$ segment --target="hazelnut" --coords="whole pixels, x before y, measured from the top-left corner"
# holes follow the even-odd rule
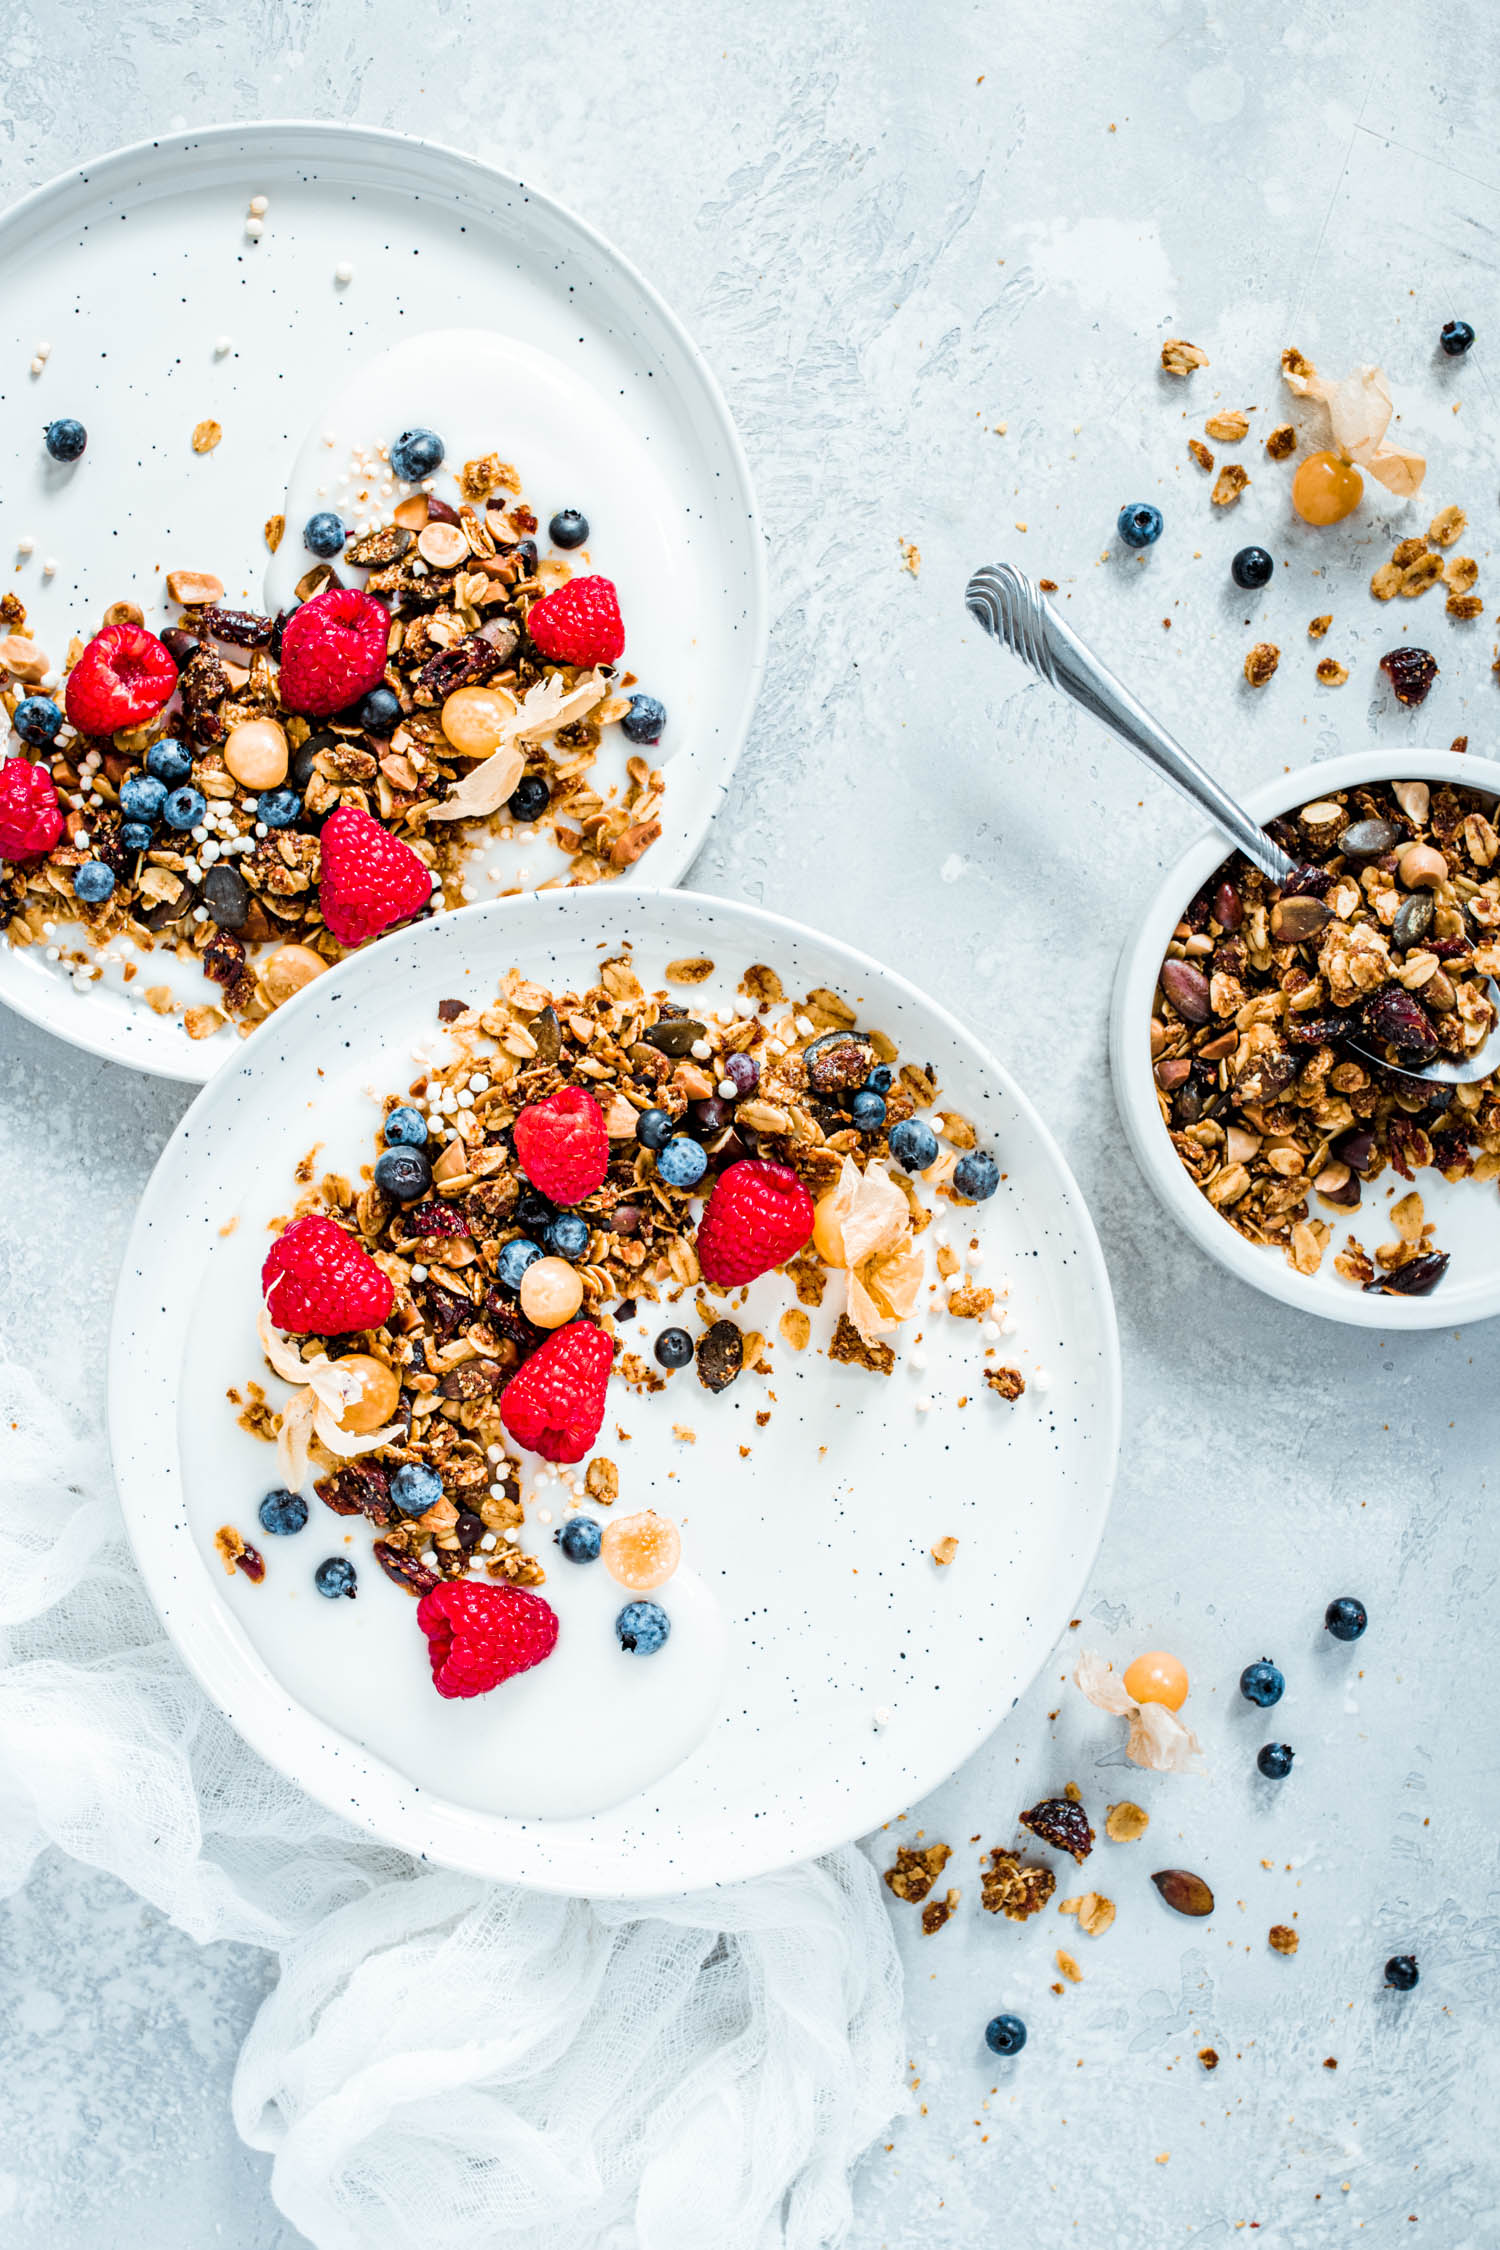
[[[582,1303],[583,1287],[576,1269],[564,1259],[544,1256],[528,1267],[522,1276],[519,1295],[522,1313],[539,1327],[555,1329],[572,1319]]]
[[[354,1434],[368,1435],[388,1422],[398,1403],[400,1387],[398,1376],[382,1362],[369,1355],[355,1354],[339,1360],[338,1365],[342,1372],[358,1374],[362,1387],[358,1395],[346,1403],[338,1418],[340,1428]]]
[[[1434,847],[1426,844],[1414,843],[1403,850],[1398,863],[1398,873],[1402,882],[1408,889],[1436,887],[1447,880],[1449,870],[1444,855]]]
[[[280,947],[258,966],[257,975],[263,996],[273,1008],[280,1006],[327,968],[328,963],[311,948],[290,942]]]
[[[288,770],[289,754],[286,734],[274,719],[258,719],[243,722],[231,728],[225,740],[222,753],[224,763],[230,774],[247,789],[257,791],[275,788],[284,781]]]

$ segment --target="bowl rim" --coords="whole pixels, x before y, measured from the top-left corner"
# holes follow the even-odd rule
[[[1458,1291],[1411,1299],[1365,1294],[1352,1287],[1336,1296],[1311,1287],[1276,1252],[1249,1243],[1213,1210],[1189,1179],[1162,1128],[1145,1033],[1161,958],[1184,905],[1233,848],[1212,830],[1178,856],[1156,887],[1122,950],[1111,999],[1109,1039],[1111,1075],[1119,1117],[1139,1167],[1163,1206],[1215,1263],[1260,1292],[1300,1312],[1347,1325],[1389,1333],[1447,1328],[1500,1314],[1500,1268]],[[1370,782],[1405,780],[1448,780],[1500,796],[1500,762],[1464,752],[1426,748],[1375,748],[1301,765],[1242,793],[1246,808],[1263,820],[1326,792]]]

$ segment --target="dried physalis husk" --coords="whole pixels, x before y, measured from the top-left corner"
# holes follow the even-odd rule
[[[1204,1769],[1199,1739],[1165,1705],[1157,1703],[1138,1704],[1127,1692],[1110,1664],[1093,1651],[1081,1651],[1073,1676],[1080,1691],[1098,1708],[1129,1719],[1130,1729],[1126,1747],[1127,1759],[1138,1766],[1152,1770],[1201,1773]]]
[[[1169,1869],[1153,1873],[1151,1879],[1166,1904],[1180,1914],[1192,1917],[1205,1917],[1214,1911],[1214,1896],[1206,1882],[1196,1874],[1180,1869]]]
[[[1399,497],[1413,497],[1421,488],[1426,466],[1424,457],[1383,442],[1393,411],[1393,402],[1381,369],[1365,366],[1341,381],[1328,381],[1294,348],[1282,353],[1283,378],[1294,392],[1327,405],[1335,448]]]

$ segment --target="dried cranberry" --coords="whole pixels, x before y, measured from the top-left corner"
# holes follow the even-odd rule
[[[401,1217],[406,1233],[422,1239],[465,1238],[470,1235],[470,1227],[462,1210],[454,1204],[431,1198],[406,1210]]]
[[[1079,1865],[1091,1852],[1095,1839],[1095,1833],[1081,1804],[1065,1797],[1042,1801],[1019,1815],[1020,1824],[1045,1842],[1069,1853]]]
[[[1449,1253],[1431,1252],[1418,1256],[1390,1273],[1380,1274],[1362,1286],[1364,1293],[1423,1296],[1431,1293],[1442,1279],[1450,1262]]]
[[[1287,899],[1304,896],[1323,898],[1331,887],[1332,878],[1328,871],[1320,867],[1300,863],[1292,869],[1280,886],[1282,897]]]
[[[274,620],[259,614],[232,610],[215,605],[203,610],[199,621],[203,629],[215,639],[232,645],[244,647],[263,647],[271,641]]]
[[[1430,652],[1424,649],[1403,644],[1387,652],[1380,660],[1380,669],[1386,673],[1396,697],[1405,707],[1416,707],[1424,702],[1438,674],[1439,667]]]
[[[439,1584],[438,1574],[421,1564],[415,1557],[392,1547],[384,1540],[374,1541],[374,1556],[386,1575],[418,1597]]]
[[[1438,1053],[1439,1042],[1428,1015],[1419,1002],[1401,987],[1392,985],[1372,995],[1363,1008],[1364,1027],[1369,1037],[1379,1044],[1392,1046],[1403,1056],[1425,1061]]]

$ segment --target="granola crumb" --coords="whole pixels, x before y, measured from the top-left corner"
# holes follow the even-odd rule
[[[1427,537],[1445,548],[1454,543],[1467,526],[1467,518],[1463,509],[1453,503],[1439,511],[1428,527]]]
[[[925,1900],[952,1856],[951,1847],[939,1842],[922,1848],[899,1846],[895,1863],[884,1872],[884,1882],[896,1897],[910,1903],[920,1903]]]
[[[1220,2059],[1216,2050],[1209,2045],[1198,2051],[1197,2058],[1203,2068],[1207,2072],[1211,2072],[1217,2068]]]
[[[1056,1878],[1050,1867],[1022,1861],[1014,1851],[996,1846],[988,1856],[988,1865],[981,1859],[981,1896],[984,1910],[1017,1922],[1023,1922],[1043,1909],[1055,1892]]]
[[[828,1358],[836,1363],[857,1365],[886,1376],[892,1373],[895,1363],[895,1354],[891,1347],[879,1341],[866,1342],[846,1313],[841,1313],[832,1339],[828,1347]]]
[[[931,1899],[922,1907],[921,1926],[924,1935],[936,1934],[948,1921],[960,1902],[962,1894],[959,1889],[950,1887],[942,1899]]]
[[[1245,658],[1243,668],[1244,678],[1252,687],[1259,688],[1267,684],[1276,671],[1280,657],[1280,651],[1277,645],[1263,642],[1254,645]]]
[[[805,1349],[810,1339],[811,1325],[808,1314],[799,1307],[786,1308],[779,1317],[779,1333],[792,1349],[799,1351]]]
[[[1111,1927],[1116,1917],[1115,1902],[1091,1889],[1077,1898],[1072,1898],[1059,1902],[1059,1913],[1076,1916],[1083,1933],[1092,1936],[1101,1935]]]
[[[1326,686],[1341,686],[1347,682],[1349,675],[1347,668],[1332,657],[1326,657],[1319,662],[1315,668],[1317,681]]]
[[[1026,1387],[1024,1378],[1017,1368],[1010,1366],[984,1370],[984,1382],[1001,1398],[1012,1401],[1023,1395]]]
[[[1187,439],[1187,449],[1194,462],[1206,473],[1211,473],[1215,465],[1215,457],[1210,449],[1195,437]]]
[[[1448,596],[1445,606],[1447,614],[1463,621],[1471,621],[1483,614],[1484,602],[1478,594],[1461,594],[1455,593]]]
[[[1271,431],[1265,441],[1265,451],[1270,458],[1278,461],[1288,458],[1295,449],[1296,441],[1295,428],[1290,424],[1281,424]]]
[[[1183,338],[1168,338],[1161,344],[1160,365],[1165,372],[1173,376],[1184,378],[1190,375],[1194,369],[1210,365],[1208,357],[1200,348]]]
[[[1227,507],[1236,503],[1251,481],[1248,473],[1240,463],[1228,463],[1220,469],[1210,496],[1211,504],[1217,507]]]
[[[1219,442],[1232,443],[1240,441],[1248,434],[1249,424],[1247,415],[1239,410],[1224,410],[1207,419],[1204,426],[1205,434]]]
[[[934,1564],[944,1568],[952,1563],[958,1551],[959,1542],[956,1536],[946,1535],[932,1545],[929,1551]]]
[[[193,429],[191,442],[193,452],[200,455],[215,449],[222,437],[222,427],[216,420],[206,419],[199,422]]]
[[[1107,1806],[1104,1832],[1111,1841],[1124,1842],[1139,1840],[1149,1826],[1149,1815],[1141,1806],[1130,1800],[1124,1800]]]
[[[1297,1952],[1299,1944],[1299,1933],[1289,1925],[1277,1924],[1270,1927],[1268,1934],[1268,1943],[1273,1951],[1284,1956],[1291,1956]]]
[[[922,562],[921,552],[914,542],[901,538],[899,544],[904,569],[915,579],[919,574]]]
[[[1055,1955],[1056,1966],[1061,1974],[1070,1982],[1076,1984],[1082,1981],[1083,1972],[1075,1958],[1064,1950],[1058,1949]]]
[[[268,518],[263,527],[265,544],[270,553],[275,554],[278,550],[285,532],[285,517],[281,514],[275,514]]]
[[[1310,620],[1307,630],[1309,638],[1318,639],[1325,637],[1332,624],[1332,613],[1321,613]]]
[[[252,1583],[260,1583],[265,1577],[265,1562],[259,1551],[245,1541],[235,1527],[226,1524],[220,1527],[214,1538],[214,1547],[228,1576],[232,1577],[238,1568]]]

